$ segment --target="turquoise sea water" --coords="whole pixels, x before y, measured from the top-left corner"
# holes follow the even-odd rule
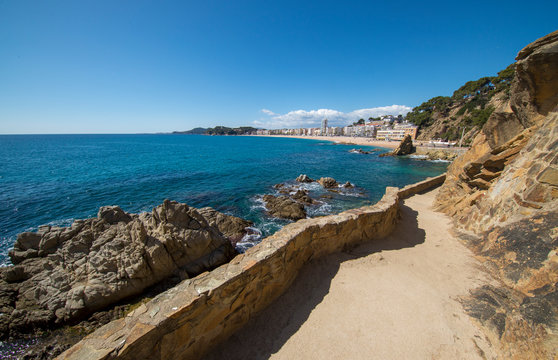
[[[334,198],[325,200],[308,210],[311,216],[328,214],[377,201],[383,194],[386,186],[404,186],[444,172],[448,164],[430,162],[406,158],[378,157],[379,151],[369,155],[350,153],[351,145],[340,145],[324,141],[300,139],[253,137],[173,135],[0,135],[0,264],[7,263],[7,252],[12,246],[19,232],[34,230],[42,224],[69,225],[75,219],[96,216],[99,206],[118,205],[128,212],[149,211],[165,199],[180,201],[195,207],[211,206],[221,211],[251,220],[266,237],[288,222],[269,218],[265,213],[261,199],[262,194],[275,193],[272,185],[293,180],[302,172],[315,179],[328,175],[342,182],[349,181],[357,186],[354,190],[339,193],[328,193]],[[324,189],[311,184],[308,188],[317,199],[324,194]]]

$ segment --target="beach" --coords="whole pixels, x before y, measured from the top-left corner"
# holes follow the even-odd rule
[[[286,135],[251,135],[249,136],[269,137],[273,137],[277,138],[282,137],[288,138],[305,139],[329,141],[337,143],[361,146],[371,146],[392,149],[397,148],[401,141],[385,141],[364,137],[334,136],[308,136]],[[445,147],[435,147],[427,146],[428,141],[424,141],[414,140],[414,143],[419,153],[431,150],[440,150],[452,152],[458,152],[460,153],[466,151],[467,147],[453,147],[449,148]]]
[[[337,143],[354,145],[365,146],[371,146],[387,148],[394,149],[399,145],[400,141],[382,141],[369,138],[361,137],[337,136],[307,136],[285,135],[252,135],[250,136],[273,137],[281,137],[303,139],[319,140],[330,141]]]

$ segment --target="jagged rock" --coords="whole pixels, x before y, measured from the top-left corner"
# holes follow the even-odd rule
[[[344,188],[354,188],[354,185],[352,184],[348,181],[346,183],[342,185]]]
[[[285,219],[293,220],[297,220],[301,219],[306,218],[306,213],[303,205],[293,200],[287,196],[282,196],[264,195],[263,199],[270,215],[274,217]]]
[[[483,168],[480,173],[474,176],[488,182],[496,178],[501,175],[501,171],[497,172],[493,172],[485,168]]]
[[[354,153],[364,154],[368,154],[372,153],[370,151],[366,151],[359,148],[360,149],[353,149],[349,150],[349,152]]]
[[[206,207],[198,210],[201,215],[206,219],[209,225],[215,227],[235,245],[239,241],[245,236],[248,230],[245,229],[253,225],[253,223],[244,219],[219,212],[210,207]]]
[[[120,207],[116,206],[104,206],[99,209],[98,214],[98,218],[104,220],[110,224],[115,224],[119,222],[123,222],[128,223],[132,219],[130,215],[126,214]]]
[[[426,152],[426,153],[428,160],[438,160],[453,161],[458,155],[457,153],[445,150],[439,150],[435,151],[430,151]]]
[[[490,187],[490,183],[487,181],[481,178],[476,178],[478,179],[474,179],[468,182],[468,184],[474,187],[481,189],[486,190]]]
[[[392,155],[398,156],[411,154],[415,152],[416,150],[417,149],[413,146],[413,142],[412,139],[410,135],[406,135],[395,150],[392,153]]]
[[[297,182],[304,183],[310,183],[315,181],[309,177],[305,174],[300,174],[296,179]]]
[[[408,155],[413,153],[416,152],[416,147],[412,145],[414,144],[410,135],[406,135],[400,143],[396,149],[391,152],[380,154],[379,157],[393,156],[397,156]]]
[[[76,221],[68,228],[43,227],[36,233],[23,233],[19,235],[10,256],[15,266],[0,269],[0,304],[2,304],[3,319],[8,319],[7,326],[0,321],[0,337],[29,331],[34,328],[74,321],[125,298],[142,293],[144,289],[172,276],[188,277],[218,266],[230,260],[235,254],[232,244],[195,209],[183,204],[166,200],[163,204],[153,209],[152,213],[128,214],[117,207],[102,207],[97,218]],[[24,253],[34,251],[34,256],[19,256],[25,248]]]
[[[325,188],[333,188],[338,186],[338,184],[336,180],[330,177],[323,177],[316,181]]]
[[[512,84],[510,101],[511,107],[514,113],[525,128],[541,123],[546,115],[553,110],[558,102],[558,93],[556,90],[558,82],[558,30],[528,45],[528,46],[521,51],[516,58],[516,79]]]
[[[314,203],[313,199],[309,196],[307,191],[299,189],[296,193],[291,196],[292,198],[293,199],[303,204],[310,204]]]

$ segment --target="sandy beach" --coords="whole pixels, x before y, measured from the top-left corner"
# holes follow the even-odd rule
[[[207,359],[456,359],[494,359],[498,354],[484,334],[464,311],[457,297],[469,294],[470,290],[492,281],[469,250],[450,234],[450,220],[445,215],[432,211],[431,206],[437,190],[421,195],[417,195],[405,201],[400,222],[395,232],[383,240],[362,245],[349,251],[328,256],[309,263],[303,270],[290,289],[273,304],[209,355]]]
[[[250,136],[273,137],[279,137],[303,139],[330,141],[337,143],[354,145],[359,146],[372,146],[393,149],[397,148],[401,141],[384,141],[363,137],[333,136],[307,136],[285,135],[250,135]],[[427,141],[419,141],[415,140],[414,144],[419,151],[439,150],[454,152],[463,152],[469,149],[465,147],[459,148],[460,147],[443,148],[426,146]]]
[[[400,141],[380,141],[369,138],[359,137],[337,136],[306,136],[284,135],[253,135],[251,136],[272,137],[279,137],[294,138],[303,139],[322,140],[329,141],[346,144],[365,146],[373,146],[387,148],[395,148],[399,145]]]

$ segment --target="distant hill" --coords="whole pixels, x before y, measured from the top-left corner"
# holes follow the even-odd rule
[[[196,135],[206,134],[208,128],[204,128],[199,127],[186,131],[176,131],[172,133],[174,134],[198,134]]]
[[[427,140],[437,138],[451,141],[460,139],[464,128],[464,144],[469,144],[482,127],[494,110],[509,99],[510,86],[515,74],[515,63],[498,73],[498,76],[484,77],[477,80],[468,82],[455,91],[451,97],[445,96],[435,97],[416,107],[406,116],[406,120],[419,126],[418,140]]]
[[[217,126],[213,128],[203,128],[199,127],[191,130],[185,131],[176,131],[172,134],[186,134],[209,135],[245,135],[255,133],[258,129],[251,127],[244,127],[232,128],[221,126]]]

